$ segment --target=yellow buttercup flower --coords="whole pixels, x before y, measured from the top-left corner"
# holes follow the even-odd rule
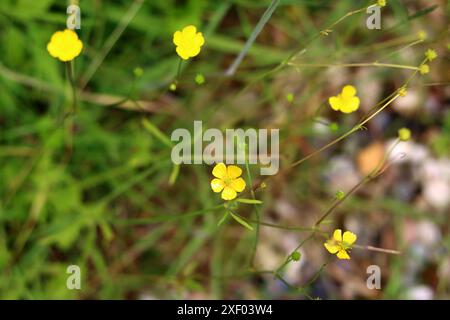
[[[378,0],[377,3],[380,7],[382,7],[386,6],[386,2],[388,1],[384,0]]]
[[[350,113],[356,111],[359,107],[360,101],[356,94],[356,88],[350,85],[343,86],[343,88],[341,93],[336,96],[333,96],[328,99],[332,109],[336,111],[340,111],[344,113]]]
[[[73,30],[67,29],[63,31],[58,31],[53,34],[50,41],[47,46],[47,50],[51,56],[60,60],[64,62],[70,61],[77,57],[81,53],[83,46],[83,42],[79,39],[77,34]]]
[[[201,32],[197,32],[196,26],[190,25],[180,31],[176,31],[173,36],[173,42],[176,46],[176,52],[182,59],[186,60],[193,57],[197,56],[200,52],[201,48],[204,44],[204,38]]]
[[[355,234],[349,231],[345,231],[342,236],[342,229],[336,229],[333,234],[333,238],[324,243],[325,248],[332,254],[336,254],[339,259],[351,259],[347,251],[351,249],[357,238]]]
[[[246,185],[245,181],[240,177],[242,173],[242,169],[236,166],[232,165],[227,166],[223,163],[218,163],[213,169],[212,173],[215,178],[211,182],[211,187],[213,191],[217,193],[222,191],[221,197],[225,200],[232,200],[236,198],[237,192],[241,192],[245,189]]]

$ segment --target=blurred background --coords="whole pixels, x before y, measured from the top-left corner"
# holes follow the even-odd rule
[[[45,49],[53,33],[66,27],[68,1],[44,0],[2,0],[0,10],[0,298],[5,299],[329,299],[448,299],[450,294],[450,145],[448,1],[392,0],[381,11],[381,30],[368,30],[365,11],[348,16],[325,35],[319,33],[350,12],[369,6],[371,1],[282,0],[233,76],[223,75],[239,53],[271,1],[261,0],[78,1],[81,9],[81,29],[76,31],[85,45],[82,54],[75,61],[75,75],[78,92],[77,112],[71,127],[59,121],[70,106],[70,90],[63,63],[51,57]],[[282,269],[283,280],[257,270],[275,270],[309,233],[260,225],[259,236],[230,219],[217,226],[224,209],[207,209],[221,204],[220,196],[210,189],[211,165],[183,165],[176,169],[170,159],[170,133],[178,127],[192,130],[193,120],[202,120],[206,128],[279,128],[281,166],[307,155],[353,127],[371,108],[402,85],[411,75],[413,70],[372,67],[276,67],[295,52],[294,61],[298,64],[380,62],[419,66],[428,47],[437,50],[438,58],[430,63],[430,74],[416,75],[409,84],[407,96],[396,101],[356,133],[299,166],[268,179],[266,188],[257,191],[261,220],[276,225],[310,227],[330,207],[337,191],[347,192],[380,163],[401,127],[411,128],[412,140],[400,143],[391,154],[389,167],[381,176],[361,186],[328,217],[322,229],[330,234],[337,227],[357,233],[358,244],[400,250],[400,256],[354,248],[349,261],[338,260],[324,249],[322,237],[313,238],[300,248],[301,258]],[[204,34],[206,43],[198,57],[183,63],[175,92],[168,89],[176,76],[179,63],[172,40],[173,33],[192,23]],[[339,93],[344,84],[354,85],[362,102],[359,111],[349,115],[332,111],[327,98]],[[68,265],[79,265],[81,272],[81,290],[69,290],[66,285]],[[381,290],[367,289],[367,266],[378,265],[381,271]],[[254,206],[240,204],[236,212],[250,221],[255,218]],[[259,178],[259,166],[250,166],[254,181]],[[256,243],[255,265],[249,266]]]

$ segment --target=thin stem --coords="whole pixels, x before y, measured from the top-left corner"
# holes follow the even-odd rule
[[[322,63],[324,64],[318,63],[309,64],[303,63],[289,63],[290,66],[299,67],[384,67],[395,68],[413,70],[419,70],[419,68],[414,66],[404,65],[385,63],[373,62],[371,63],[344,63],[330,64]]]
[[[261,225],[262,226],[275,228],[280,229],[296,231],[318,231],[318,229],[309,227],[300,227],[290,226],[280,225],[262,221],[251,220],[247,220],[250,222]]]
[[[344,201],[351,195],[361,186],[371,178],[367,176],[360,181],[347,192],[344,197],[335,201],[332,205],[317,221],[314,225],[316,227],[325,219]]]
[[[344,20],[348,17],[358,13],[366,11],[368,7],[366,7],[352,11],[349,12],[340,18],[332,24],[327,28],[321,31],[320,34],[325,35],[326,35],[330,32],[332,32],[332,29],[338,24]]]
[[[400,255],[401,253],[400,251],[396,250],[387,249],[370,246],[366,245],[367,246],[361,245],[353,245],[352,247],[354,248],[368,250],[373,251],[380,252],[388,254]]]
[[[399,144],[400,140],[398,137],[396,140],[385,154],[382,160],[376,168],[371,173],[373,177],[377,176],[379,172],[384,172],[383,167],[386,162],[387,159],[392,152],[398,144]]]
[[[307,242],[312,239],[315,235],[315,231],[313,231],[310,235],[301,242],[300,243],[289,255],[285,260],[275,271],[275,273],[278,273],[282,271],[286,265],[290,263],[292,254],[293,253],[297,251]]]
[[[387,48],[392,47],[406,43],[411,41],[414,40],[414,42],[420,41],[423,42],[421,39],[417,40],[417,37],[413,35],[407,35],[409,36],[404,36],[391,39],[378,43],[371,45],[366,45],[362,48],[360,50],[361,53],[373,52],[373,51],[386,49]]]
[[[306,292],[305,292],[304,288],[300,287],[296,287],[287,282],[279,273],[274,273],[275,277],[279,280],[287,287],[292,290],[298,291],[300,292],[308,298],[308,299],[313,300],[315,299],[311,296]]]
[[[179,77],[180,77],[182,68],[182,63],[183,61],[180,56],[177,69],[177,74],[175,80],[175,82],[178,81]]]
[[[351,195],[360,187],[365,183],[377,177],[384,172],[384,165],[387,159],[394,149],[398,144],[400,140],[398,138],[395,143],[391,147],[385,154],[383,158],[374,170],[373,170],[354,186],[350,190],[345,196],[340,199],[336,200],[334,204],[321,216],[314,226],[317,227],[325,218],[329,216],[338,205],[344,201]]]
[[[69,130],[67,138],[68,138],[67,147],[68,145],[68,152],[66,157],[66,161],[70,161],[73,151],[73,143],[75,127],[74,120],[74,116],[76,115],[77,99],[77,87],[75,82],[74,73],[74,65],[73,60],[66,62],[66,71],[68,79],[70,84],[71,90],[71,102],[69,111],[64,114],[61,122],[64,123],[65,119],[69,117],[68,130]]]
[[[257,204],[254,204],[255,213],[256,219],[255,241],[254,243],[250,261],[251,265],[254,265],[255,258],[256,256],[257,246],[259,241],[260,227],[260,214],[259,209]],[[245,164],[247,175],[249,180],[250,186],[253,186],[253,182],[248,159],[248,148],[246,148],[245,156],[246,158]],[[255,192],[252,188],[250,191],[253,200],[256,200]]]
[[[67,76],[71,87],[72,98],[71,103],[71,107],[69,113],[74,114],[76,113],[77,97],[77,89],[74,77],[74,66],[73,61],[69,61],[65,63]]]
[[[423,40],[421,39],[414,41],[388,54],[383,57],[384,58],[390,57],[391,56],[397,53],[413,46],[419,44],[423,42]]]
[[[280,0],[272,0],[272,1],[258,22],[249,38],[242,49],[239,54],[229,68],[225,72],[225,76],[233,76],[244,58],[247,53],[262,30],[273,14],[280,2]]]

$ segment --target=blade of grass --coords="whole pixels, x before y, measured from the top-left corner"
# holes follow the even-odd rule
[[[272,0],[272,2],[264,13],[251,34],[246,43],[239,54],[229,68],[225,72],[225,76],[230,76],[234,75],[239,66],[252,45],[266,24],[269,20],[276,9],[280,2],[279,0]]]

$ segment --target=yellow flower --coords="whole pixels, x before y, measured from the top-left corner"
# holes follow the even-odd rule
[[[223,163],[218,163],[213,169],[212,173],[215,178],[211,182],[211,187],[213,191],[217,193],[222,191],[221,197],[225,200],[232,200],[237,197],[237,192],[241,192],[245,189],[246,185],[244,179],[240,178],[242,171],[239,167],[232,165],[227,166]]]
[[[180,31],[176,31],[173,36],[173,42],[176,46],[176,52],[182,59],[186,60],[192,57],[197,56],[200,52],[200,50],[204,43],[204,38],[201,32],[197,33],[196,26],[190,25]]]
[[[437,56],[437,55],[436,51],[432,49],[428,49],[425,53],[426,58],[430,61],[434,60]]]
[[[408,141],[410,139],[411,135],[411,131],[407,128],[402,128],[398,130],[398,136],[401,141]]]
[[[422,75],[425,74],[429,73],[429,66],[427,64],[423,64],[419,66],[419,71]]]
[[[64,62],[70,61],[77,57],[81,53],[83,46],[83,42],[79,39],[77,34],[73,30],[67,29],[63,31],[58,31],[53,34],[50,41],[47,46],[47,50],[51,56],[60,60]]]
[[[327,250],[332,254],[336,254],[339,259],[351,259],[347,252],[352,246],[355,242],[357,238],[355,234],[349,231],[345,231],[343,235],[341,229],[336,229],[333,234],[333,239],[328,240],[324,245]]]
[[[378,0],[377,3],[380,7],[382,7],[386,6],[386,0]]]
[[[341,93],[336,96],[329,97],[329,102],[333,110],[338,111],[345,113],[350,113],[356,111],[359,107],[360,101],[356,94],[356,88],[350,85],[343,86],[343,88]]]

